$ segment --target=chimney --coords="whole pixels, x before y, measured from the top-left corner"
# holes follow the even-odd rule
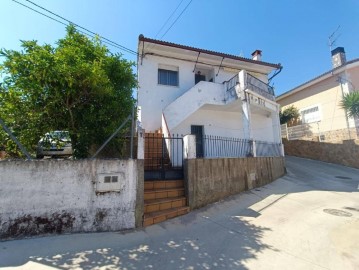
[[[335,68],[344,65],[346,62],[346,57],[345,52],[343,47],[337,47],[337,48],[331,51],[332,58],[332,62],[333,68]]]
[[[256,50],[250,55],[252,55],[252,59],[257,61],[261,61],[262,51],[260,50]]]

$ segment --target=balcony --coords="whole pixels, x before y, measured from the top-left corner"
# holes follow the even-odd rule
[[[226,92],[226,98],[227,102],[230,101],[238,96],[240,96],[240,92],[243,91],[249,90],[258,95],[272,101],[275,101],[275,96],[273,87],[244,71],[242,71],[238,74],[237,74],[229,80],[225,82]],[[238,84],[240,91],[235,89]]]

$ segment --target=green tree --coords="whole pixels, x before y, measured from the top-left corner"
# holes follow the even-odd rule
[[[359,117],[359,93],[358,91],[356,92],[352,92],[344,95],[344,96],[341,102],[341,107],[347,111],[349,117]]]
[[[64,38],[57,41],[55,46],[47,45],[38,45],[36,41],[22,41],[22,50],[18,51],[2,49],[0,55],[6,59],[0,66],[0,71],[3,76],[3,82],[0,88],[0,116],[28,150],[34,150],[39,138],[47,132],[53,130],[68,130],[71,136],[75,158],[88,157],[91,146],[101,144],[121,123],[130,113],[135,101],[132,96],[132,89],[138,84],[132,70],[134,63],[123,59],[120,54],[113,54],[97,39],[91,40],[77,31],[74,26],[70,25]],[[0,141],[6,141],[7,149],[15,148],[3,132],[0,136]]]
[[[285,124],[289,122],[293,121],[299,118],[300,114],[298,109],[292,105],[288,107],[282,111],[280,111],[280,124]]]

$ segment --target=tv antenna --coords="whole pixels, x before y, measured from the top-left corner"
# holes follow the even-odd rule
[[[340,29],[340,25],[338,25],[338,26],[334,32],[328,37],[328,45],[330,49],[331,52],[333,48],[333,47],[340,36],[342,34],[338,33],[338,30]]]

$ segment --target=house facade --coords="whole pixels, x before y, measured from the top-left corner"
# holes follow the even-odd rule
[[[138,91],[139,119],[143,128],[148,132],[161,132],[166,138],[174,134],[194,134],[198,139],[206,135],[235,138],[281,144],[279,117],[279,106],[275,101],[273,88],[268,84],[268,74],[278,73],[281,69],[280,64],[273,64],[261,61],[261,51],[257,50],[252,55],[252,59],[156,40],[140,35],[138,46],[138,76],[139,86]]]
[[[355,59],[350,61],[346,61],[345,51],[343,47],[338,47],[332,51],[332,62],[333,66],[331,70],[320,75],[278,96],[276,99],[283,109],[293,105],[300,111],[300,119],[299,123],[302,128],[295,138],[306,139],[319,138],[320,141],[334,142],[346,139],[357,139],[358,120],[347,116],[345,111],[340,105],[343,95],[359,89],[359,59]],[[293,126],[293,130],[297,129]],[[299,131],[299,125],[297,130]]]

